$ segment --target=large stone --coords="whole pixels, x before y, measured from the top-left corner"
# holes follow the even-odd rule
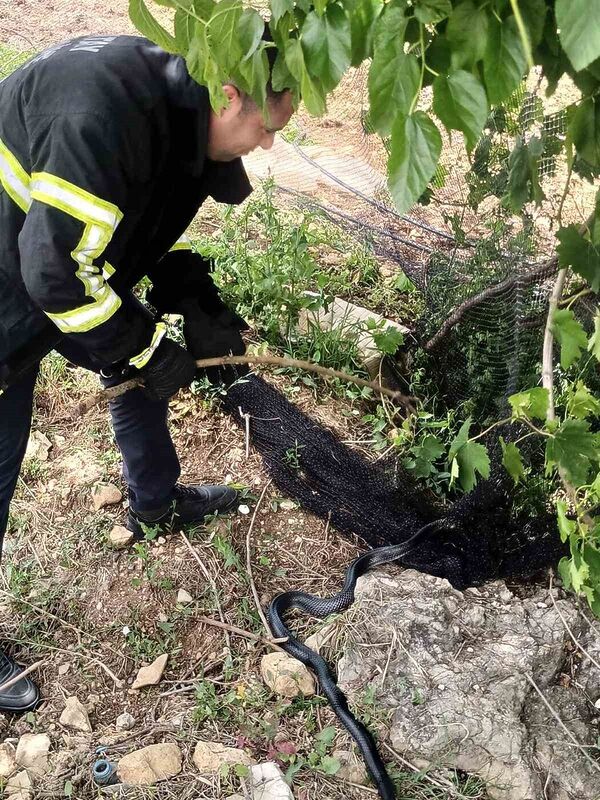
[[[266,685],[276,693],[284,697],[293,698],[301,695],[310,696],[315,693],[315,680],[305,665],[285,653],[278,651],[274,651],[263,656],[260,664],[261,674]]]
[[[133,532],[120,525],[115,525],[109,533],[108,537],[110,544],[113,549],[126,549],[132,541],[134,536]]]
[[[178,746],[174,743],[163,743],[148,746],[130,753],[123,757],[118,763],[117,771],[120,781],[124,784],[146,786],[173,777],[181,772],[182,766],[182,755]]]
[[[252,786],[253,792],[252,796],[253,800],[294,800],[292,792],[290,788],[285,781],[282,773],[278,766],[273,762],[267,762],[250,767],[250,781]]]
[[[31,780],[27,771],[28,770],[23,770],[9,778],[5,788],[6,796],[12,800],[31,800]]]
[[[92,490],[92,502],[95,511],[98,511],[107,506],[119,503],[122,499],[122,493],[116,485],[112,484],[99,484]]]
[[[40,431],[34,431],[30,434],[24,458],[24,462],[34,459],[41,461],[47,461],[49,456],[49,451],[52,447],[52,443],[44,433]]]
[[[92,728],[86,708],[79,700],[76,696],[71,696],[66,699],[65,703],[65,707],[59,719],[60,723],[66,727],[85,733],[92,733]]]
[[[218,774],[223,765],[240,765],[250,766],[255,762],[241,749],[225,746],[217,742],[205,741],[199,741],[196,745],[193,756],[194,763],[199,771],[203,774]]]
[[[139,689],[148,686],[157,685],[161,680],[168,658],[168,654],[162,654],[153,662],[148,666],[140,668],[136,677],[131,687],[133,689]]]
[[[49,770],[48,757],[51,742],[49,736],[45,734],[38,734],[28,733],[21,736],[18,742],[16,752],[16,762],[22,767],[37,775],[43,775]]]
[[[517,596],[507,605],[505,584],[499,582],[465,593],[454,590],[447,581],[409,570],[399,573],[372,572],[358,581],[355,604],[347,613],[353,624],[346,626],[347,642],[338,669],[340,687],[358,701],[367,688],[377,690],[377,704],[392,711],[390,738],[395,750],[419,765],[447,766],[478,775],[485,781],[490,800],[597,800],[600,796],[600,774],[559,727],[531,682],[535,683],[579,743],[591,753],[598,735],[592,724],[593,710],[576,687],[560,686],[558,678],[566,668],[568,635],[565,622],[576,637],[584,637],[589,647],[589,625],[568,598],[547,603],[547,589],[521,601]],[[600,642],[600,633],[593,633],[595,643]],[[594,685],[595,675],[585,676]]]
[[[8,778],[17,770],[16,753],[15,747],[10,743],[6,742],[0,745],[0,778]]]

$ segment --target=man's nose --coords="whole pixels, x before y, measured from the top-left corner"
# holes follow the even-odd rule
[[[269,133],[264,135],[260,143],[260,147],[265,150],[269,150],[273,147],[274,139],[275,134],[273,133]]]

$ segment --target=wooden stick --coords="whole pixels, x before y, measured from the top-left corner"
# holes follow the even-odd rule
[[[270,479],[265,486],[255,507],[251,521],[246,536],[246,565],[252,593],[257,611],[268,635],[272,635],[271,628],[262,608],[253,577],[251,558],[251,537],[257,514],[267,490],[271,484],[272,480]]]
[[[21,672],[12,678],[0,685],[0,693],[10,688],[31,673],[47,663],[43,660],[39,660],[25,669]]]
[[[196,366],[201,369],[218,366],[253,364],[296,368],[315,373],[330,379],[337,379],[370,389],[379,394],[388,396],[397,402],[410,412],[414,409],[415,398],[383,386],[373,381],[369,381],[339,370],[326,368],[308,361],[276,356],[243,355],[245,356],[225,356],[217,358],[200,359],[196,361]],[[131,379],[111,388],[102,390],[80,401],[77,407],[75,417],[81,416],[96,406],[114,399],[129,390],[143,385],[141,381]]]
[[[236,626],[226,623],[220,622],[214,619],[200,615],[195,617],[196,620],[205,624],[225,630],[247,639],[260,643],[279,651],[284,652],[283,648],[279,647],[279,643],[287,641],[287,638],[275,639],[270,640],[242,629]]]

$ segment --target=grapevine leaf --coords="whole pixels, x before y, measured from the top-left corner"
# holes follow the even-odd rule
[[[563,470],[568,481],[576,487],[581,486],[587,483],[591,463],[598,460],[600,453],[596,437],[589,429],[589,423],[582,420],[566,419],[558,429],[553,437],[548,439],[546,449],[546,463],[549,471],[555,464]]]
[[[470,428],[473,420],[469,417],[462,425],[458,433],[451,443],[448,456],[449,460],[453,459],[456,455],[459,449],[468,441]]]
[[[484,76],[489,100],[492,105],[496,105],[504,101],[516,90],[524,76],[527,66],[527,60],[514,16],[500,22],[494,18],[490,19],[487,45],[484,57]]]
[[[589,416],[600,416],[600,399],[596,398],[588,388],[582,381],[578,381],[574,392],[569,400],[568,410],[571,415],[579,419],[584,419]]]
[[[530,419],[535,418],[542,420],[546,420],[549,399],[548,390],[541,387],[536,387],[525,391],[511,395],[508,399],[513,411],[513,418],[517,419],[522,418]]]
[[[426,113],[420,111],[408,116],[399,114],[392,127],[391,138],[391,150],[388,165],[388,186],[400,214],[409,209],[422,194],[435,171],[442,148],[441,136],[435,124]]]
[[[581,356],[581,352],[587,347],[587,337],[585,331],[574,315],[573,311],[569,309],[556,309],[552,319],[552,333],[561,345],[561,366],[566,369]]]
[[[594,320],[594,332],[590,338],[587,347],[588,351],[600,361],[600,308],[598,308]]]
[[[456,69],[460,68],[471,69],[475,63],[483,59],[487,46],[489,27],[489,18],[485,9],[477,8],[471,0],[467,0],[455,8],[447,23],[446,36],[452,47],[452,67]]]
[[[568,518],[567,515],[567,506],[566,502],[562,500],[557,500],[557,512],[558,526],[561,540],[563,543],[567,542],[571,534],[575,534],[577,526],[575,521]]]
[[[555,13],[561,43],[575,69],[580,71],[593,61],[600,56],[600,4],[594,1],[586,0],[556,0]]]
[[[350,64],[351,52],[351,43],[350,22],[343,9],[337,5],[329,5],[322,17],[313,10],[308,14],[303,24],[301,32],[301,40],[306,59],[307,68],[312,76],[320,80],[327,92],[335,87]]]
[[[415,0],[415,16],[421,23],[425,24],[436,23],[449,16],[452,12],[452,5],[450,0]]]
[[[260,15],[252,9],[244,9],[238,21],[238,32],[239,40],[244,60],[250,57],[257,49],[262,37],[264,30],[264,21]]]
[[[476,473],[479,473],[484,479],[489,477],[490,471],[490,460],[486,448],[478,442],[468,442],[461,447],[456,456],[460,468],[459,478],[462,488],[467,492],[472,490],[475,486],[477,482]]]
[[[524,474],[524,467],[519,449],[514,443],[510,442],[506,444],[502,437],[499,438],[503,454],[502,463],[517,485]]]
[[[479,139],[488,116],[488,106],[485,91],[482,85],[472,74],[462,70],[458,70],[447,77],[442,75],[438,76],[433,83],[434,98],[433,103],[433,110],[443,124],[449,129],[459,130],[464,133],[468,151],[472,150]]]
[[[570,225],[559,230],[556,235],[560,242],[557,252],[561,268],[570,267],[589,282],[593,291],[597,292],[600,288],[600,250],[580,233],[576,225]]]
[[[132,22],[139,32],[160,46],[162,49],[172,53],[178,53],[179,51],[176,39],[166,30],[161,25],[150,12],[144,0],[129,0],[129,15]]]
[[[366,59],[373,55],[373,44],[375,25],[383,7],[382,0],[359,0],[352,10],[350,16],[351,38],[351,66],[358,66]]]
[[[277,23],[279,19],[285,15],[285,13],[293,11],[294,5],[293,0],[271,0],[271,17],[274,23]]]
[[[596,167],[600,166],[600,104],[593,98],[587,98],[578,105],[569,125],[569,133],[578,155],[591,165]]]
[[[435,470],[433,463],[445,453],[445,447],[439,439],[434,434],[427,434],[419,445],[410,449],[415,456],[414,461],[413,474],[418,478],[428,478]]]

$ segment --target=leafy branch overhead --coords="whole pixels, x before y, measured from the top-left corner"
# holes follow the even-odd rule
[[[594,0],[369,0],[272,0],[266,13],[273,43],[263,39],[264,17],[240,0],[154,0],[174,10],[173,32],[160,25],[146,0],[130,0],[130,16],[138,29],[166,50],[184,55],[191,75],[209,89],[213,107],[218,110],[227,103],[221,84],[231,81],[264,105],[269,74],[268,48],[278,47],[271,80],[276,91],[288,87],[313,115],[324,114],[328,94],[337,86],[348,69],[368,62],[368,84],[371,124],[382,137],[390,137],[389,187],[399,212],[405,212],[420,198],[437,170],[442,148],[441,128],[463,135],[467,151],[473,151],[486,127],[492,109],[509,99],[533,65],[540,66],[552,93],[563,73],[571,77],[583,94],[581,100],[568,109],[567,144],[571,158],[592,177],[600,170],[600,103],[596,100],[600,85],[600,4]],[[544,153],[545,142],[532,136],[531,142],[518,141],[511,157],[507,204],[518,211],[525,203],[543,199],[537,180],[537,166]]]

